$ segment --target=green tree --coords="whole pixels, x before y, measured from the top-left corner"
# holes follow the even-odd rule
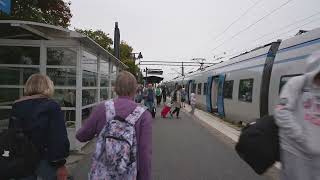
[[[31,21],[50,24],[58,26],[67,27],[70,25],[70,21],[72,16],[70,8],[71,2],[66,2],[63,0],[12,0],[12,10],[11,15],[7,15],[3,13],[0,13],[0,19],[17,20],[22,20]]]
[[[120,46],[120,58],[122,61],[133,60],[133,58],[132,54],[133,48],[124,41],[121,41]]]
[[[141,75],[139,75],[140,71],[133,58],[134,58],[132,52],[133,52],[133,48],[124,41],[121,41],[120,46],[120,59],[123,63],[127,65],[128,67],[127,71],[131,72],[137,79],[139,82],[141,78]]]
[[[122,61],[124,64],[128,66],[128,69],[125,69],[131,73],[138,79],[138,74],[139,76],[138,72],[139,74],[139,69],[137,65],[135,65],[134,61],[129,59]]]
[[[88,29],[90,30],[75,29],[76,31],[85,35],[91,38],[92,39],[102,47],[108,51],[112,53],[113,51],[113,47],[112,49],[113,40],[108,36],[110,35],[106,33],[101,30],[96,30]]]

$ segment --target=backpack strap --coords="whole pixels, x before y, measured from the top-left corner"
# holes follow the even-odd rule
[[[115,116],[116,115],[115,112],[114,102],[112,98],[111,100],[109,100],[105,102],[106,112],[106,119],[107,121],[113,119]]]
[[[143,113],[144,113],[147,108],[146,107],[138,106],[134,109],[134,110],[125,120],[129,123],[134,126],[135,124]]]

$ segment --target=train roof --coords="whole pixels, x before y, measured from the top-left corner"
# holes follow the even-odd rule
[[[250,59],[256,57],[262,56],[267,54],[269,50],[271,45],[274,43],[280,43],[279,50],[279,51],[283,51],[288,48],[301,44],[308,42],[313,43],[310,41],[320,41],[320,28],[317,28],[310,31],[303,31],[303,33],[299,33],[295,36],[282,41],[280,40],[275,41],[264,45],[245,52],[231,58],[226,61],[219,63],[209,67],[204,70],[199,70],[186,75],[185,77],[181,77],[181,76],[173,80],[176,80],[174,81],[184,80],[188,80],[192,77],[196,76],[200,76],[204,73],[220,68],[244,61],[245,60]]]

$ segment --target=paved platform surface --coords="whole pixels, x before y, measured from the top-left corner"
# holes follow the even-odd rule
[[[183,112],[182,111],[180,119],[170,118],[164,119],[160,118],[158,112],[156,118],[153,123],[153,157],[152,161],[153,171],[153,179],[156,180],[262,180],[273,179],[268,174],[264,176],[259,176],[254,173],[247,164],[240,159],[234,150],[234,142],[217,130],[208,126],[193,116]],[[90,156],[94,149],[94,143],[87,145],[87,154],[71,168],[71,172],[75,180],[83,180],[87,179],[87,173],[90,167]],[[160,111],[160,106],[157,111]]]

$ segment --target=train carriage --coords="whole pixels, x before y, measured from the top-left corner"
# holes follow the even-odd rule
[[[232,58],[226,62],[220,63],[209,68],[204,71],[195,72],[184,77],[177,78],[174,82],[185,86],[189,97],[193,91],[197,97],[197,107],[209,112],[214,113],[230,121],[239,122],[250,122],[267,114],[272,115],[274,107],[278,101],[279,93],[285,82],[290,78],[304,73],[306,59],[313,51],[320,50],[320,28],[308,32],[283,41],[277,41],[255,49],[249,52],[244,53]]]

